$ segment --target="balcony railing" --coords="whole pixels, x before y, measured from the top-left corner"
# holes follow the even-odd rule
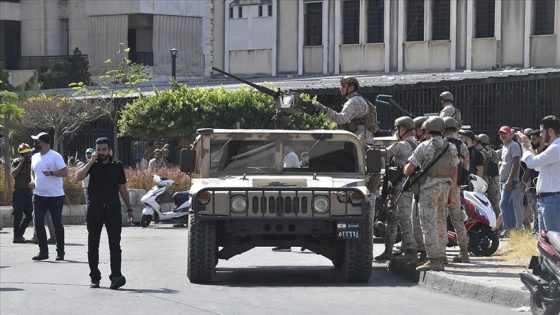
[[[153,66],[154,64],[154,59],[153,52],[140,52],[132,53],[133,52],[129,53],[129,58],[132,62],[144,65],[145,66]]]
[[[56,63],[63,62],[67,60],[71,55],[58,55],[56,56],[22,56],[17,58],[17,70],[35,70],[42,66],[46,66],[47,68],[52,69]],[[88,55],[82,55],[87,59]]]

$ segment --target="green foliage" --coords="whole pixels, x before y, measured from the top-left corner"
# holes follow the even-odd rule
[[[155,139],[165,137],[170,137],[194,139],[198,128],[235,128],[238,121],[243,129],[274,129],[275,122],[271,120],[275,113],[275,104],[272,97],[251,88],[241,88],[235,91],[228,91],[223,87],[216,89],[189,88],[184,85],[179,84],[172,90],[156,90],[154,96],[142,96],[123,108],[119,122],[119,128],[122,136],[135,136],[147,139]],[[303,113],[286,116],[284,122],[284,129],[333,129],[337,126],[322,115],[310,115]]]
[[[32,85],[36,84],[36,82],[40,82],[42,89],[46,89],[67,88],[71,82],[83,82],[83,84],[87,85],[91,84],[90,79],[91,75],[89,72],[89,62],[82,54],[80,50],[76,47],[72,55],[65,61],[55,63],[51,69],[44,65],[39,67],[32,78],[25,83],[25,89],[30,89]]]
[[[9,73],[6,69],[5,71],[1,62],[0,65],[0,90],[6,90],[10,91],[13,90],[13,86],[9,83]]]

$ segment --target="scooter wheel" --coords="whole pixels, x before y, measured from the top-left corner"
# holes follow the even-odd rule
[[[141,226],[144,228],[148,226],[152,222],[153,216],[151,215],[142,215],[141,220]]]

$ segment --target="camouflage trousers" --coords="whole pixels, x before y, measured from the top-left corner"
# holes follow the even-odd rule
[[[421,191],[419,199],[419,203],[420,223],[422,230],[425,248],[428,258],[436,258],[446,256],[445,248],[439,245],[443,242],[447,245],[446,221],[446,217],[448,193],[451,185],[450,182],[438,182],[427,188],[421,187]]]
[[[536,192],[534,192],[528,191],[527,193],[526,191],[527,200],[529,209],[530,209],[529,213],[532,231],[533,233],[537,233],[539,231],[538,216],[537,199]]]
[[[387,210],[387,225],[386,229],[387,237],[387,243],[394,244],[397,236],[398,225],[400,225],[401,231],[402,244],[404,249],[416,249],[417,247],[413,232],[412,215],[412,192],[408,191],[409,192],[402,193],[396,205],[394,202],[399,195],[403,187],[396,187],[391,198],[391,205]]]
[[[489,200],[496,215],[497,218],[501,212],[500,207],[501,194],[500,189],[499,180],[497,176],[495,177],[484,176],[484,178],[482,178],[486,181],[488,188],[486,194]]]
[[[413,236],[414,236],[417,246],[417,250],[420,251],[424,251],[425,249],[422,231],[420,223],[420,217],[419,210],[418,206],[419,196],[413,196],[412,205],[412,214]]]
[[[460,195],[460,188],[455,186],[455,192],[451,201],[451,202],[447,207],[452,224],[457,234],[457,238],[459,246],[466,247],[468,243],[468,239],[465,226],[464,224],[463,211],[461,208]]]

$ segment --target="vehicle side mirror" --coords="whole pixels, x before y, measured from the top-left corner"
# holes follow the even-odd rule
[[[367,174],[378,174],[381,172],[382,166],[382,158],[379,149],[369,149],[366,153],[366,160]]]
[[[196,152],[197,151],[192,148],[183,148],[180,153],[180,171],[190,174],[194,172],[196,163]]]

